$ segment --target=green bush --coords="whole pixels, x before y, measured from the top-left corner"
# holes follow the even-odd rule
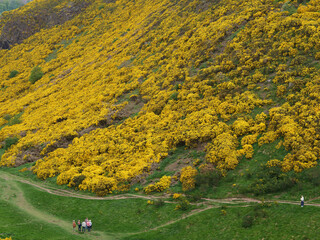
[[[78,176],[74,176],[72,180],[73,184],[72,185],[77,189],[79,186],[83,181],[86,177],[84,176],[86,175],[80,175]]]
[[[304,180],[308,182],[310,182],[315,186],[320,186],[320,171],[319,167],[316,167],[312,168],[305,170],[303,174],[305,175],[301,178]]]
[[[3,117],[3,119],[7,120],[8,122],[11,118],[11,115],[7,114],[6,113]]]
[[[20,118],[22,116],[23,112],[17,114],[13,116],[12,116],[8,114],[6,114],[3,118],[8,121],[7,125],[10,126],[18,124],[22,122]]]
[[[12,70],[14,71],[11,71],[8,77],[11,78],[15,77],[19,72],[16,70]]]
[[[17,137],[10,137],[6,139],[5,138],[5,142],[3,148],[5,150],[9,149],[12,145],[16,144],[19,140]]]
[[[183,197],[181,197],[177,199],[178,201],[178,206],[177,204],[176,209],[181,209],[179,210],[185,211],[189,209],[190,207],[190,203],[186,198],[182,196]]]
[[[172,100],[176,100],[174,101],[178,100],[178,94],[180,93],[177,92],[173,92],[175,93],[172,93],[169,99]]]
[[[203,196],[203,195],[202,193],[197,191],[198,192],[193,192],[188,195],[187,197],[190,202],[197,202],[201,200]]]
[[[288,2],[287,2],[282,6],[282,10],[285,11],[289,12],[289,15],[291,15],[297,12],[297,8],[292,4],[291,4]]]
[[[10,119],[8,123],[9,126],[15,125],[21,123],[22,121],[18,118],[20,117],[14,117]]]
[[[249,191],[257,195],[268,193],[271,193],[283,191],[288,189],[294,186],[297,182],[296,174],[294,173],[286,173],[282,172],[281,168],[280,168],[276,166],[272,167],[268,167],[264,165],[258,170],[253,183],[249,186]]]
[[[250,214],[246,215],[245,215],[242,220],[242,227],[247,228],[251,227],[253,225],[254,221],[254,217]]]
[[[29,80],[33,85],[36,81],[37,81],[42,78],[43,74],[41,67],[37,66],[33,68],[30,75]]]
[[[208,171],[199,173],[196,177],[196,186],[199,187],[203,186],[207,187],[211,187],[216,186],[219,184],[219,181],[221,178],[222,177],[220,172],[216,170],[212,170],[214,171]]]
[[[163,199],[160,198],[160,199],[155,200],[154,202],[154,206],[158,208],[164,206],[165,203]]]
[[[185,199],[184,199],[180,202],[181,210],[185,211],[189,209],[190,205],[189,201],[188,201]]]

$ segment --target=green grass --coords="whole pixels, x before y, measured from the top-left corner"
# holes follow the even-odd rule
[[[186,211],[174,210],[176,204],[167,203],[162,206],[147,205],[147,199],[100,200],[91,200],[52,195],[28,184],[17,182],[18,188],[23,190],[23,195],[28,203],[41,212],[46,213],[65,221],[70,222],[70,227],[73,220],[82,220],[87,216],[94,224],[93,230],[104,232],[108,235],[120,237],[127,234],[145,231],[173,220],[180,219],[182,214],[190,212],[193,208]],[[37,219],[33,219],[26,214],[15,214],[15,208],[17,212],[22,212],[13,205],[2,204],[2,200],[0,200],[0,212],[1,216],[15,216],[6,228],[5,232],[0,226],[0,232],[6,233],[6,236],[13,236],[15,240],[20,239],[79,239],[75,238],[69,237],[68,233],[64,233],[59,227],[49,227],[48,224],[37,222]],[[4,193],[7,186],[11,186],[10,184],[4,185],[0,180],[0,191]],[[35,227],[21,228],[20,225],[27,225],[34,222]],[[61,234],[54,234],[58,232]]]
[[[130,101],[130,97],[133,95],[139,95],[139,89],[135,89],[133,90],[128,93],[126,93],[122,95],[118,98],[117,104],[120,104],[126,101]]]
[[[0,213],[2,221],[6,223],[0,225],[0,237],[11,237],[15,240],[37,240],[50,239],[54,240],[75,239],[80,239],[76,236],[73,236],[70,234],[51,224],[47,224],[38,221],[29,216],[24,215],[21,211],[8,203],[0,200]]]
[[[6,114],[3,118],[8,121],[7,123],[1,126],[0,125],[0,130],[6,126],[10,126],[21,123],[23,121],[20,119],[23,113],[24,112],[21,112],[13,116],[7,115]]]
[[[90,218],[94,224],[94,230],[117,234],[126,240],[141,239],[151,239],[155,240],[168,239],[235,239],[316,239],[320,232],[318,225],[320,218],[320,208],[309,206],[302,208],[298,205],[274,204],[270,207],[263,208],[263,215],[255,210],[259,208],[255,205],[250,205],[246,207],[236,206],[227,206],[211,209],[179,221],[184,211],[173,211],[175,204],[166,204],[159,208],[146,204],[146,200],[136,199],[112,200],[86,200],[52,195],[41,191],[34,187],[23,183],[19,183],[20,188],[24,190],[24,195],[28,202],[38,209],[66,221]],[[15,239],[78,239],[56,227],[40,222],[26,215],[7,202],[0,200],[0,213],[4,218],[5,226],[0,226],[1,237],[11,236]],[[252,227],[247,228],[241,227],[245,215],[252,215],[254,219]],[[172,220],[178,220],[177,222],[150,232],[150,229],[168,222]],[[144,230],[148,232],[125,236],[125,233],[143,232]],[[4,181],[0,182],[0,187],[3,188]],[[226,215],[222,214],[221,210],[226,210]]]
[[[296,185],[289,189],[278,194],[279,198],[284,199],[293,200],[293,199],[297,200],[302,195],[306,196],[305,197],[306,202],[307,201],[313,198],[319,197],[320,189],[320,167],[319,165],[313,168],[309,169],[308,169],[298,174],[298,182]]]
[[[301,208],[297,205],[275,205],[271,207],[264,209],[266,216],[255,216],[255,206],[247,207],[228,207],[224,210],[228,213],[224,216],[221,212],[221,208],[208,210],[204,212],[155,231],[133,236],[125,237],[126,240],[145,240],[149,239],[158,240],[171,240],[182,239],[186,240],[201,239],[219,240],[244,239],[266,239],[270,240],[289,239],[318,239],[320,232],[319,226],[320,216],[320,208],[312,207],[307,207]],[[248,228],[242,227],[242,218],[249,214],[253,214],[255,219],[252,226]]]
[[[68,239],[73,240],[79,239],[79,236],[74,236],[56,226],[52,224],[41,222],[26,214],[9,202],[0,199],[0,214],[2,222],[0,225],[0,238],[9,237],[11,236],[14,240],[41,240],[45,239],[60,240]],[[4,184],[6,184],[4,180],[0,179],[0,184],[1,194],[3,195]],[[14,195],[10,197],[15,197]]]
[[[52,60],[57,58],[58,53],[58,49],[54,49],[45,59],[46,62],[48,62]]]
[[[58,196],[42,192],[27,184],[19,183],[24,192],[26,200],[40,210],[51,214],[68,221],[77,220],[82,220],[87,216],[94,224],[94,229],[101,231],[105,231],[113,233],[127,233],[141,231],[158,226],[171,220],[179,218],[183,212],[174,210],[175,206],[174,204],[165,204],[164,206],[157,208],[152,205],[147,205],[147,200],[143,199],[104,200],[90,200]]]

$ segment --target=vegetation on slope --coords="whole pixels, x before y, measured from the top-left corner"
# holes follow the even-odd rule
[[[0,51],[0,71],[1,79],[0,112],[1,120],[0,141],[5,141],[9,137],[17,137],[19,141],[6,150],[1,159],[1,165],[13,166],[38,160],[31,170],[41,179],[57,176],[58,183],[85,190],[90,190],[102,195],[116,191],[126,191],[137,181],[141,183],[167,157],[169,152],[179,146],[189,149],[202,148],[207,153],[203,159],[186,162],[185,168],[164,176],[150,188],[159,191],[169,187],[170,183],[185,182],[186,189],[194,187],[195,168],[205,172],[215,168],[223,177],[240,163],[256,155],[256,148],[277,141],[276,148],[285,150],[285,155],[278,159],[266,159],[262,164],[289,172],[298,172],[316,166],[320,155],[319,62],[319,0],[306,2],[296,1],[206,1],[202,0],[174,1],[170,0],[106,1],[97,0],[67,21],[53,27],[48,26],[8,50]],[[54,9],[63,9],[69,1],[54,1],[40,0],[11,14],[28,17],[26,10],[55,3]],[[41,68],[43,76],[32,84],[29,80],[32,69],[37,66]],[[22,122],[11,125],[5,117],[19,115]],[[4,35],[7,22],[2,22],[2,33]],[[13,76],[12,71],[19,72]]]

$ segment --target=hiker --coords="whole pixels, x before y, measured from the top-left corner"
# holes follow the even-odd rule
[[[85,232],[86,226],[86,222],[84,220],[82,223],[82,232]]]
[[[301,207],[305,206],[304,205],[304,198],[302,194],[300,201],[301,199]]]
[[[92,223],[90,219],[87,223],[87,228],[89,233],[91,231]]]
[[[74,219],[72,224],[73,226],[73,231],[75,231],[76,225],[76,223]]]
[[[78,230],[80,233],[81,229],[81,221],[79,219],[77,223],[78,227]]]
[[[85,219],[86,229],[88,230],[87,224],[88,222],[88,218]]]

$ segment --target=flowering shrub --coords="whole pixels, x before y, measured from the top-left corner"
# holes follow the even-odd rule
[[[195,188],[195,177],[197,174],[198,173],[196,169],[190,166],[186,166],[188,167],[184,167],[181,171],[180,180],[182,184],[182,189],[183,191],[187,191],[192,189]]]
[[[28,168],[23,168],[19,170],[19,172],[23,172],[28,171]]]
[[[169,176],[163,176],[159,181],[154,184],[151,184],[144,188],[145,193],[148,194],[152,192],[161,192],[169,188],[171,183],[171,177]]]
[[[238,158],[239,154],[236,149],[238,145],[238,141],[236,136],[231,134],[231,133],[226,132],[219,135],[209,144],[207,146],[207,153],[206,157],[207,161],[212,163],[216,165],[218,169],[233,169],[237,166],[238,162]]]
[[[177,199],[181,197],[182,195],[183,194],[175,193],[173,195],[173,199]]]
[[[241,155],[245,155],[245,156],[247,159],[252,158],[254,151],[252,145],[248,144],[246,144],[242,146],[243,148],[237,152]]]
[[[177,199],[179,203],[175,206],[175,210],[181,210],[185,211],[185,210],[189,209],[190,205],[190,203],[185,197],[181,197]]]
[[[282,164],[281,161],[280,161],[276,159],[271,159],[273,160],[269,160],[266,164],[267,167],[281,167]]]

